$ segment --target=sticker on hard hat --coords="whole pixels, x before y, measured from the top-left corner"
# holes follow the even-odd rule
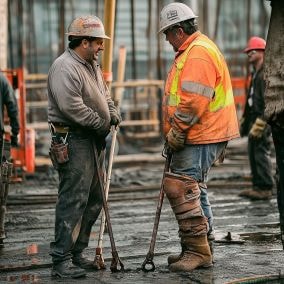
[[[86,28],[92,28],[90,27],[95,28],[100,28],[101,27],[100,23],[87,23],[83,24],[83,27]]]
[[[177,10],[169,10],[171,11],[167,12],[167,19],[171,21],[172,20],[174,20],[179,17],[178,16]]]

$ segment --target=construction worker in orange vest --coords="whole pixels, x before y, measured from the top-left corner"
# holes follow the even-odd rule
[[[265,82],[263,76],[263,69],[264,53],[266,44],[265,40],[259,37],[254,36],[250,38],[244,51],[247,55],[249,64],[253,67],[252,77],[243,114],[240,125],[240,131],[242,136],[248,136],[248,153],[252,177],[253,188],[244,190],[238,195],[254,200],[266,200],[272,197],[272,193],[273,183],[272,168],[270,156],[271,140],[271,129],[264,119],[264,114],[265,104],[264,100]]]
[[[175,58],[167,77],[163,100],[163,131],[168,145],[173,152],[170,173],[166,173],[164,181],[164,190],[178,221],[182,251],[180,255],[169,256],[168,261],[170,271],[190,271],[196,268],[212,266],[212,254],[208,241],[214,239],[213,230],[213,217],[210,203],[207,194],[206,183],[209,171],[214,162],[224,157],[224,152],[229,140],[239,137],[239,130],[229,72],[224,58],[217,46],[206,36],[201,33],[198,29],[194,12],[186,4],[174,2],[165,6],[160,13],[160,33],[164,33],[166,39],[172,46],[176,53]]]

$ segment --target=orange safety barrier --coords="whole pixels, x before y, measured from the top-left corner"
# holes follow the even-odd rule
[[[33,129],[26,129],[26,131],[25,156],[26,172],[29,173],[34,173],[35,169],[35,130]]]
[[[250,78],[242,77],[235,77],[231,78],[231,79],[234,97],[237,112],[242,113],[244,109],[246,101],[246,95],[248,87],[250,80]]]

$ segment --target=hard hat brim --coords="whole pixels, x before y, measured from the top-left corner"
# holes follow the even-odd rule
[[[243,51],[243,53],[247,53],[251,51],[252,50],[263,50],[264,52],[265,48],[245,48]]]
[[[198,16],[193,16],[195,17],[189,17],[191,18],[185,17],[185,18],[180,20],[180,21],[175,23],[171,23],[161,28],[157,33],[158,34],[162,33],[163,32],[172,26],[175,26],[184,21],[192,19],[198,18]]]
[[[80,34],[80,35],[73,33],[67,33],[69,32],[65,33],[66,35],[71,36],[86,37],[90,37],[90,35],[84,35]],[[112,39],[108,36],[106,35],[102,35],[94,37],[95,38]]]

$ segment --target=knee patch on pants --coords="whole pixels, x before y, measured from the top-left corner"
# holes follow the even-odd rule
[[[188,176],[184,176],[171,173],[166,173],[164,180],[164,191],[168,199],[175,214],[177,219],[186,219],[192,217],[203,216],[203,212],[200,203],[200,190],[197,182],[192,178]]]

